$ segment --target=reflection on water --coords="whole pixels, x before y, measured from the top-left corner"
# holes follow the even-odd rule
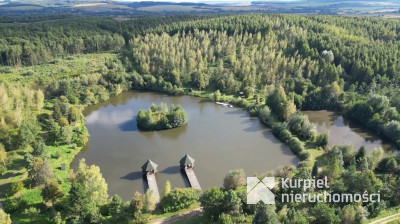
[[[245,170],[248,176],[267,172],[283,165],[297,164],[299,160],[293,154],[290,149],[273,136],[270,130],[266,128],[256,119],[250,118],[245,111],[233,108],[226,108],[194,97],[186,96],[172,97],[154,93],[136,92],[126,92],[105,102],[89,107],[84,111],[87,126],[91,137],[88,143],[75,159],[72,165],[75,169],[80,158],[86,158],[87,164],[95,164],[99,166],[108,184],[110,195],[118,194],[125,200],[130,200],[135,191],[145,192],[146,184],[143,180],[140,168],[148,158],[159,164],[157,178],[160,191],[166,180],[170,180],[172,187],[188,187],[188,182],[178,167],[180,158],[188,152],[195,160],[195,172],[203,190],[215,186],[221,186],[225,175],[229,170],[241,168]],[[158,104],[162,102],[169,104],[182,104],[188,115],[188,124],[178,128],[154,132],[141,132],[136,125],[136,115],[140,109],[147,109],[154,103]]]
[[[388,141],[382,140],[379,136],[360,125],[345,118],[341,114],[329,111],[321,110],[323,111],[305,111],[304,113],[308,115],[310,121],[316,124],[318,132],[322,133],[328,131],[329,131],[329,145],[336,145],[350,144],[354,146],[355,150],[359,149],[360,147],[364,145],[367,151],[371,151],[373,149],[378,147],[382,147],[385,151],[389,151],[393,147]]]

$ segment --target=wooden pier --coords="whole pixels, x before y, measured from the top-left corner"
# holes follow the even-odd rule
[[[188,177],[189,182],[192,188],[195,189],[201,190],[201,188],[196,176],[194,172],[193,168],[188,168],[184,169],[185,172],[187,177]]]
[[[148,184],[148,188],[152,191],[156,199],[156,202],[159,203],[160,201],[160,196],[157,184],[155,174],[156,176],[158,165],[150,160],[149,158],[146,163],[142,166],[142,172],[146,175],[146,179]]]
[[[187,177],[192,188],[195,189],[201,190],[201,188],[196,176],[193,169],[195,160],[187,154],[179,161],[182,170],[184,170]]]
[[[146,173],[147,184],[148,182],[148,187],[153,193],[156,199],[156,202],[159,203],[160,201],[160,196],[157,183],[156,180],[155,174],[148,173],[147,175]]]

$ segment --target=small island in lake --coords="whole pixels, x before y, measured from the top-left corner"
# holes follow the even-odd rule
[[[139,128],[146,130],[158,130],[169,129],[179,127],[185,125],[188,121],[186,111],[179,105],[173,105],[169,108],[165,103],[161,103],[159,107],[153,103],[150,109],[146,110],[139,110],[137,117],[137,124]]]

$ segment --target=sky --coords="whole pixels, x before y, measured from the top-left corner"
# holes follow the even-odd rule
[[[260,1],[258,0],[116,0],[114,1],[125,2],[141,2],[146,1],[165,2],[183,2],[202,3],[222,3],[220,2],[227,3],[246,3],[256,1]],[[269,2],[287,2],[298,1],[300,0],[266,0]],[[264,0],[260,0],[262,1]]]

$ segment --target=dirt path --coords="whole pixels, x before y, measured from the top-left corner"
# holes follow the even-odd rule
[[[398,214],[400,213],[389,216],[383,218],[369,223],[370,224],[386,224],[392,221],[400,220],[400,214]]]
[[[184,213],[172,216],[171,217],[158,219],[151,222],[149,223],[152,224],[172,224],[177,221],[184,218],[187,218],[199,215],[203,212],[202,208],[196,208],[198,209],[191,210]]]

